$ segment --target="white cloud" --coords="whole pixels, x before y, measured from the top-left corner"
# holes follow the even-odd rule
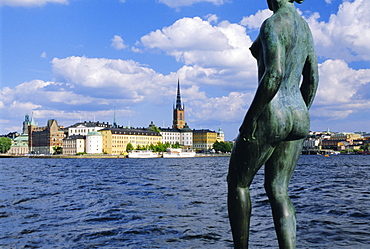
[[[320,81],[316,99],[316,104],[326,104],[334,106],[339,105],[345,103],[354,103],[356,100],[357,93],[361,86],[369,84],[370,80],[370,69],[355,70],[351,68],[342,60],[328,60],[319,65],[320,77]]]
[[[77,87],[81,92],[85,91],[94,97],[119,98],[134,102],[138,102],[143,101],[146,96],[150,96],[154,92],[163,93],[166,89],[166,85],[169,81],[163,75],[156,73],[153,69],[143,66],[138,63],[131,60],[115,60],[102,58],[68,57],[64,59],[53,58],[52,63],[53,71],[58,81],[66,83],[71,87]]]
[[[92,97],[86,96],[76,94],[70,90],[66,90],[63,88],[61,83],[49,82],[45,82],[41,80],[34,80],[32,81],[23,83],[18,85],[13,89],[6,87],[0,90],[0,95],[3,102],[3,107],[7,107],[18,106],[22,104],[22,107],[16,107],[22,109],[35,109],[42,106],[59,106],[61,102],[66,105],[81,105],[88,104],[94,101]],[[24,107],[29,106],[26,108]]]
[[[0,6],[18,6],[27,7],[42,6],[48,3],[55,3],[64,4],[68,4],[68,0],[0,0]]]
[[[210,14],[205,17],[208,22],[211,23],[218,23],[218,16],[214,14]]]
[[[13,101],[14,102],[8,107],[10,112],[15,112],[26,113],[32,110],[42,107],[41,105],[34,104],[30,102],[27,102]]]
[[[209,22],[205,21],[198,17],[193,18],[183,18],[175,22],[172,26],[163,28],[162,30],[157,30],[141,38],[144,45],[150,48],[158,48],[171,53],[175,50],[180,51],[187,51],[191,50],[202,51],[218,51],[231,48],[226,37],[221,31],[213,27]]]
[[[135,53],[142,53],[145,52],[141,49],[135,47],[131,47],[131,51]]]
[[[78,88],[68,89],[64,89],[65,85],[61,83],[51,82],[46,82],[39,80],[34,80],[29,82],[25,82],[13,88],[5,87],[0,90],[0,111],[3,117],[5,117],[9,120],[17,119],[20,125],[24,114],[33,112],[36,118],[45,120],[53,118],[58,120],[62,120],[63,125],[69,125],[82,119],[89,120],[95,115],[102,120],[111,120],[113,116],[113,106],[117,106],[116,110],[117,114],[128,116],[134,114],[133,110],[129,110],[122,100],[116,99],[95,98],[88,95],[88,93],[84,94],[78,94],[72,91],[78,91]],[[9,127],[5,130],[8,132],[16,130],[20,131],[20,127]],[[38,123],[42,126],[45,124]]]
[[[272,15],[272,11],[269,10],[269,9],[266,9],[262,10],[258,10],[258,12],[254,15],[243,17],[242,21],[239,23],[244,26],[245,26],[249,29],[253,30],[254,29],[259,29],[261,26],[264,20],[265,20]]]
[[[112,47],[117,50],[119,50],[123,49],[127,47],[124,43],[124,41],[120,36],[116,35],[114,35],[114,36],[111,41],[112,41],[111,46]]]
[[[214,82],[228,81],[228,86],[239,87],[242,85],[248,88],[248,84],[256,85],[256,64],[255,60],[248,49],[252,42],[249,36],[247,36],[243,26],[225,21],[213,26],[209,21],[205,21],[198,17],[192,18],[183,18],[177,21],[172,25],[161,30],[156,30],[141,38],[141,41],[145,47],[152,49],[159,49],[176,58],[177,61],[184,63],[187,66],[179,70],[187,73],[187,76],[194,77],[201,77],[203,81]],[[212,22],[216,19],[212,17]]]
[[[42,52],[40,56],[42,58],[46,58],[47,57],[47,53],[46,52]]]
[[[342,59],[348,62],[353,61],[370,60],[370,1],[366,0],[355,0],[353,1],[345,1],[340,5],[337,13],[331,15],[328,22],[319,21],[320,16],[317,12],[307,18],[309,24],[313,34],[317,50],[318,55],[334,59]]]
[[[229,122],[233,122],[236,120],[242,120],[247,110],[248,103],[250,103],[253,95],[249,93],[244,94],[239,92],[230,92],[228,96],[217,97],[213,97],[199,100],[189,101],[190,107],[191,107],[189,111],[192,116],[191,121],[196,122],[196,121],[209,122],[221,122],[225,123]]]
[[[221,5],[225,3],[229,2],[229,0],[158,0],[158,2],[162,3],[172,8],[177,8],[185,6],[190,6],[197,3],[206,2],[212,3],[215,5]]]
[[[326,117],[338,119],[346,118],[349,114],[370,109],[370,96],[362,93],[364,88],[370,88],[370,69],[365,69],[355,70],[351,68],[342,60],[328,60],[319,65],[320,81],[316,97],[314,102],[312,114],[315,117]]]

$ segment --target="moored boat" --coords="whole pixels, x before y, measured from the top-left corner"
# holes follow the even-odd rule
[[[157,153],[150,150],[134,150],[130,152],[129,152],[127,156],[129,158],[158,158],[160,155]]]
[[[166,152],[163,153],[163,158],[182,158],[195,157],[196,154],[197,153],[192,150],[185,150],[172,148],[168,148]]]

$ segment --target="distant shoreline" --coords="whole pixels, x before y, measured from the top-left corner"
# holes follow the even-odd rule
[[[14,155],[0,154],[0,158],[40,158],[51,159],[49,158],[57,159],[61,158],[70,159],[95,159],[93,158],[100,159],[113,159],[120,158],[125,159],[128,157],[125,155],[107,155],[103,154],[97,155]],[[197,153],[195,157],[228,157],[231,155],[229,154],[213,154]],[[160,158],[162,157],[157,157]]]

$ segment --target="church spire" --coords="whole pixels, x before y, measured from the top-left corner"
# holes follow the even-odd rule
[[[177,93],[176,105],[176,109],[181,110],[183,110],[183,107],[181,103],[181,99],[180,88],[179,78],[178,80]]]
[[[114,106],[114,117],[113,124],[113,128],[117,128],[118,127],[116,121],[116,110]]]
[[[178,80],[177,92],[176,105],[174,106],[173,113],[173,126],[171,126],[175,129],[181,129],[184,127],[185,123],[185,112],[184,107],[181,102],[180,86],[179,79]]]

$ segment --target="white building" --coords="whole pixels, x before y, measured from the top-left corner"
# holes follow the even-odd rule
[[[180,145],[183,146],[190,148],[194,147],[193,146],[193,133],[192,131],[186,123],[184,127],[185,128],[180,129]]]
[[[162,136],[162,142],[163,144],[167,143],[172,144],[178,144],[183,147],[192,148],[193,144],[193,133],[192,131],[186,123],[182,129],[172,128],[163,128],[159,127],[160,133]]]
[[[160,129],[160,133],[162,136],[162,143],[165,144],[165,143],[174,144],[179,143],[180,145],[180,133],[178,129],[166,128],[158,128]]]
[[[100,133],[96,131],[90,131],[86,136],[86,153],[89,154],[98,154],[103,152],[102,144],[103,145],[102,139],[103,135]]]
[[[85,121],[83,122],[77,123],[71,126],[67,127],[68,131],[68,136],[77,135],[82,135],[86,136],[89,132],[94,131],[98,131],[105,128],[110,128],[113,126],[108,123],[102,122],[102,123],[98,121],[98,122]]]

